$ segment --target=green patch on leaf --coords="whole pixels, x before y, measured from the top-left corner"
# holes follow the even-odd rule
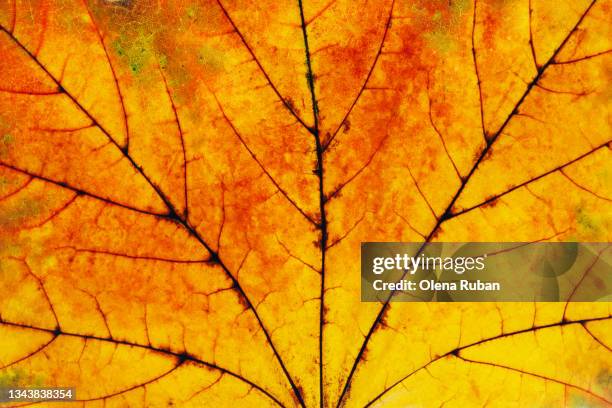
[[[590,232],[595,233],[599,231],[601,227],[601,217],[602,216],[588,212],[584,208],[580,207],[576,211],[576,220],[578,224],[581,228]]]
[[[198,7],[195,5],[191,5],[186,8],[185,13],[186,16],[191,19],[196,19],[198,14]]]
[[[8,154],[9,149],[11,145],[15,142],[15,138],[10,134],[9,135],[8,133],[1,136],[0,137],[0,158],[5,158]]]
[[[45,384],[43,375],[38,374],[34,374],[20,368],[15,368],[13,369],[9,369],[0,373],[0,388],[19,387],[44,387]]]
[[[216,49],[212,47],[208,46],[204,46],[199,49],[198,54],[198,62],[203,65],[209,70],[213,72],[219,72],[224,70],[224,61],[223,54]]]
[[[437,10],[431,18],[432,29],[425,36],[429,43],[437,50],[444,53],[451,52],[456,49],[456,35],[452,32],[459,26],[464,15],[468,12],[470,5],[466,0],[457,0],[449,3],[449,10],[444,12]]]
[[[7,227],[19,225],[28,219],[39,214],[42,209],[41,200],[23,199],[14,204],[16,205],[7,206],[0,211],[0,227]]]
[[[128,66],[131,72],[135,75],[142,73],[143,69],[153,60],[156,53],[155,40],[155,33],[149,31],[140,25],[134,32],[125,31],[111,44],[116,54],[123,59]]]

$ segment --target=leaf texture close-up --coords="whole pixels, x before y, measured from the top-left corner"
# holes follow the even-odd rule
[[[33,403],[38,406],[129,407],[300,407],[558,407],[603,407],[612,404],[612,330],[610,302],[498,303],[360,302],[360,244],[367,241],[396,242],[610,242],[612,237],[612,136],[610,114],[612,63],[611,0],[298,0],[284,1],[186,0],[0,0],[0,387],[74,387],[77,401]]]

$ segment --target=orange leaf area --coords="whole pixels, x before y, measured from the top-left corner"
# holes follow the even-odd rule
[[[610,241],[612,237],[611,92],[611,0],[480,0],[396,1],[303,0],[254,2],[222,0],[6,0],[0,3],[0,387],[75,387],[77,402],[42,402],[38,406],[131,407],[271,406],[334,407],[608,406],[612,404],[611,303],[360,303],[360,243],[365,241],[444,242],[483,241]]]

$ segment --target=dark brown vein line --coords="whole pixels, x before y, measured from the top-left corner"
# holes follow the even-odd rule
[[[113,335],[108,321],[107,315],[103,311],[99,301],[97,297],[84,289],[78,288],[78,290],[90,297],[94,302],[96,306],[96,309],[102,319],[107,332],[108,337],[112,339]],[[147,334],[148,344],[151,345],[150,339],[148,333],[147,322],[145,318],[145,330]],[[145,305],[145,315],[146,313],[146,303]]]
[[[0,370],[4,370],[21,362],[26,360],[43,351],[55,341],[57,337],[53,336],[50,340],[44,343],[37,348],[31,352],[30,352],[24,356],[21,357],[4,365],[0,366]]]
[[[173,367],[157,376],[154,377],[142,383],[137,384],[127,388],[114,392],[107,395],[85,399],[77,399],[74,401],[82,402],[105,401],[114,397],[128,393],[136,389],[141,388],[145,389],[146,386],[154,383],[160,380],[175,371],[182,366],[185,362],[179,360]]]
[[[13,90],[0,88],[0,92],[18,95],[37,96],[50,96],[59,95],[63,93],[57,90],[53,91],[37,91],[17,90]]]
[[[72,128],[48,128],[32,127],[27,130],[33,131],[36,131],[54,133],[71,133],[76,132],[87,129],[93,128],[96,126],[92,123],[89,124]]]
[[[329,244],[327,248],[328,250],[338,244],[343,240],[361,223],[365,217],[365,212],[347,231]]]
[[[432,127],[440,139],[447,157],[451,163],[456,174],[461,181],[462,177],[457,167],[455,162],[452,157],[448,149],[444,138],[442,134],[436,125],[433,119],[433,102],[430,95],[430,80],[428,72],[427,81],[427,86],[428,94],[427,92],[429,109],[428,112],[429,120]]]
[[[447,219],[451,219],[461,215],[492,203],[504,196],[522,187],[526,186],[543,178],[551,174],[561,170],[600,150],[604,148],[611,148],[612,139],[604,143],[569,161],[562,165],[552,169],[533,178],[522,183],[518,184],[503,192],[488,198],[484,201],[475,205],[450,214]]]
[[[417,181],[409,167],[410,166],[406,166],[406,167],[413,182],[419,194],[423,199],[429,209],[435,220],[438,220],[439,218],[424,193],[421,189]]]
[[[305,261],[291,252],[290,250],[277,236],[276,239],[279,244],[285,251],[289,256],[290,257],[296,260],[309,268],[318,274],[320,274],[320,272],[316,267],[309,263]]]
[[[108,132],[84,107],[73,95],[65,90],[60,83],[48,70],[17,38],[7,31],[5,27],[0,24],[0,30],[6,33],[17,46],[25,52],[56,84],[59,90],[65,94],[103,133],[113,145],[119,149],[132,166],[154,190],[167,207],[168,211],[166,217],[173,220],[180,225],[206,249],[211,256],[211,262],[217,263],[232,282],[234,287],[246,304],[248,308],[252,311],[268,342],[280,366],[298,399],[302,399],[301,395],[286,367],[272,340],[269,332],[266,328],[257,311],[236,278],[220,258],[217,252],[213,250],[211,246],[206,243],[196,230],[192,227],[186,219],[181,218],[169,199],[157,185],[147,176],[142,167],[135,162],[126,149],[121,147],[113,137]],[[53,184],[62,185],[56,182]],[[111,200],[106,200],[109,204]]]
[[[144,214],[165,219],[169,218],[167,214],[163,213],[158,213],[145,210],[112,200],[108,198],[86,191],[62,181],[58,181],[32,173],[30,171],[18,168],[12,165],[0,162],[0,166],[28,176],[34,179],[42,181],[74,192],[80,195],[86,196],[104,203],[108,205],[114,206]]]
[[[307,130],[312,133],[311,127],[307,125],[287,100],[280,93],[265,70],[244,36],[232,19],[227,10],[220,0],[216,1],[225,16],[233,28],[234,32],[236,33],[258,67],[264,77],[273,91],[277,96],[283,105],[298,122]]]
[[[47,30],[48,16],[48,11],[49,3],[42,3],[38,5],[38,8],[41,16],[40,20],[41,31],[36,49],[33,53],[36,56],[38,56],[44,44],[45,36]],[[31,3],[29,7],[32,7]]]
[[[68,209],[68,207],[72,205],[81,194],[75,193],[70,199],[59,208],[53,211],[51,215],[39,222],[32,225],[27,225],[23,227],[24,230],[28,230],[32,229],[39,228],[51,221],[57,217],[63,212]]]
[[[278,183],[257,157],[255,153],[246,142],[240,133],[235,127],[233,123],[226,114],[222,106],[215,93],[213,92],[213,96],[215,99],[222,116],[236,137],[238,138],[242,145],[247,151],[251,157],[257,164],[274,186],[301,215],[312,224],[317,225],[316,221],[301,208]]]
[[[188,164],[184,137],[184,132],[180,123],[177,108],[169,88],[166,77],[163,72],[163,68],[159,67],[160,74],[162,78],[167,95],[169,99],[180,140],[183,160],[183,180],[184,184],[183,188],[184,202],[184,206],[183,218],[187,220],[189,212],[188,189]]]
[[[424,240],[426,237],[426,236],[413,227],[411,223],[403,216],[394,209],[393,212],[414,232],[418,235],[422,237]]]
[[[532,15],[533,13],[532,0],[529,0],[528,6],[529,8],[529,43],[532,57],[536,72],[539,71],[540,67],[537,57],[535,49],[533,33],[532,28]]]
[[[566,318],[567,310],[576,292],[586,278],[588,274],[592,271],[595,266],[601,259],[603,253],[610,248],[610,243],[602,249],[597,253],[597,255],[593,261],[587,268],[583,274],[580,279],[574,286],[565,303],[563,311],[562,319],[565,320]]]
[[[513,117],[519,112],[520,107],[530,93],[531,90],[540,79],[546,70],[553,62],[561,50],[569,40],[572,35],[577,29],[596,2],[596,0],[592,0],[588,6],[573,27],[553,53],[549,60],[541,67],[537,74],[529,84],[523,94],[517,102],[514,108],[497,131],[487,141],[487,145],[483,150],[467,175],[463,180],[459,188],[450,201],[445,212],[438,219],[436,223],[418,252],[421,253],[425,247],[427,243],[431,241],[438,231],[441,225],[452,216],[452,209],[481,162],[484,160],[494,143],[499,137]],[[338,408],[342,403],[350,387],[353,376],[365,352],[369,342],[376,329],[382,321],[385,314],[389,307],[393,293],[391,293],[382,306],[376,318],[367,333],[352,366],[342,391],[338,400]]]
[[[305,24],[307,26],[317,19],[327,11],[331,6],[335,4],[337,0],[331,0],[325,5],[308,20]]]
[[[22,185],[18,187],[18,188],[4,196],[0,197],[0,201],[5,201],[11,197],[18,195],[21,191],[25,190],[32,182],[35,179],[31,177],[28,177],[27,181]]]
[[[190,401],[197,397],[206,391],[207,391],[213,387],[220,382],[222,378],[222,374],[220,374],[211,384],[203,387],[198,391],[191,395],[186,401]]]
[[[517,113],[516,116],[523,117],[530,119],[542,124],[546,125],[549,124],[545,121],[534,116],[534,115],[526,113]]]
[[[366,88],[380,57],[381,56],[388,32],[391,26],[392,17],[395,1],[396,0],[392,0],[391,3],[388,16],[379,47],[367,75],[361,87],[342,120],[327,142],[324,145],[323,151],[325,152],[336,137],[340,130],[343,126],[359,100],[362,94]]]
[[[501,334],[493,337],[480,340],[461,346],[434,358],[425,364],[415,369],[386,388],[366,404],[365,407],[369,407],[400,384],[420,371],[426,368],[432,364],[438,361],[453,355],[456,356],[462,351],[479,345],[497,340],[527,333],[557,327],[561,327],[579,324],[583,325],[590,322],[608,320],[610,316],[602,317],[573,321],[564,321],[538,326],[534,326],[529,328]]]
[[[603,196],[598,194],[595,192],[583,186],[577,182],[575,180],[565,173],[565,172],[562,167],[560,170],[560,173],[574,185],[581,190],[582,190],[600,199],[605,201],[612,202],[612,199]]]
[[[471,34],[471,49],[473,62],[479,95],[479,104],[481,124],[481,128],[482,134],[486,143],[488,143],[489,136],[485,127],[484,112],[484,106],[483,102],[481,81],[479,72],[478,67],[476,50],[475,43],[476,18],[477,14],[477,0],[474,0],[473,9],[472,29]]]
[[[321,274],[319,318],[319,398],[321,408],[325,407],[324,378],[323,368],[324,366],[324,354],[323,350],[324,338],[325,312],[325,272],[326,256],[328,237],[328,225],[325,205],[327,201],[325,196],[324,181],[324,169],[323,158],[324,150],[320,136],[318,103],[315,90],[314,75],[309,46],[308,36],[302,0],[298,0],[306,64],[306,75],[308,87],[310,92],[314,127],[312,129],[315,143],[316,159],[316,166],[315,173],[318,179],[319,199],[319,218],[321,261],[320,275]]]
[[[605,51],[599,52],[594,54],[588,55],[581,57],[564,61],[554,61],[553,64],[556,65],[572,64],[575,63],[580,62],[601,56],[612,52],[612,50],[607,50]]]
[[[591,93],[590,91],[583,91],[579,92],[575,91],[566,91],[553,89],[544,85],[538,83],[536,85],[538,88],[550,93],[557,94],[579,96],[585,96]]]
[[[374,158],[381,149],[386,140],[388,139],[389,135],[387,134],[381,140],[378,145],[372,153],[364,164],[351,176],[345,181],[336,187],[334,191],[329,194],[326,201],[329,201],[338,195],[342,189],[343,189],[356,178],[370,165]]]
[[[10,31],[11,33],[14,32],[16,26],[17,14],[17,0],[12,0],[11,3],[12,3],[12,7],[10,25]]]
[[[593,333],[588,329],[587,324],[588,323],[581,323],[581,325],[583,328],[589,335],[591,337],[599,344],[603,347],[610,352],[612,352],[612,348],[611,348],[607,345]]]
[[[108,51],[104,43],[104,39],[87,4],[86,0],[83,0],[83,5],[85,8],[91,21],[93,29],[97,35],[107,60],[109,68],[110,68],[114,83],[118,96],[123,118],[123,122],[125,133],[126,138],[125,145],[123,146],[126,151],[129,151],[130,134],[129,129],[128,119],[127,115],[123,96],[121,90],[116,72],[114,67],[111,62],[110,55],[109,57]]]
[[[22,259],[12,258],[19,261],[24,265],[27,270],[29,275],[33,277],[37,282],[40,290],[42,291],[46,301],[53,316],[55,321],[56,327],[60,327],[59,319],[56,312],[52,302],[44,285],[43,279],[36,275],[32,270],[26,259]]]
[[[495,256],[500,254],[507,253],[511,252],[517,249],[525,247],[536,243],[549,241],[567,232],[569,230],[566,230],[555,234],[551,236],[544,237],[530,242],[522,243],[513,246],[508,248],[490,252],[487,253],[488,256]]]
[[[220,251],[221,245],[221,241],[223,236],[223,232],[225,227],[226,217],[226,212],[225,195],[226,191],[224,183],[223,178],[221,180],[221,217],[219,229],[217,235],[216,243],[216,247],[217,251]]]
[[[573,388],[581,391],[587,394],[608,404],[612,404],[612,402],[597,394],[589,390],[582,387],[559,380],[554,378],[531,372],[525,371],[512,367],[499,364],[469,359],[465,357],[459,355],[455,355],[455,357],[468,363],[485,365],[518,373],[522,375],[526,375],[538,378],[547,381],[553,382],[562,385],[566,387]]]
[[[47,333],[52,335],[53,339],[62,336],[77,338],[87,341],[93,340],[113,344],[116,346],[124,346],[146,350],[162,355],[171,357],[177,359],[177,365],[190,362],[221,372],[247,384],[265,395],[278,405],[282,407],[284,406],[277,398],[260,386],[240,375],[213,363],[207,362],[185,352],[178,352],[165,348],[156,347],[128,341],[111,338],[105,338],[93,335],[82,334],[55,329],[51,329],[24,324],[7,321],[0,318],[0,324],[12,327]]]
[[[152,256],[147,256],[135,255],[103,250],[83,248],[78,248],[71,246],[59,246],[54,248],[57,250],[71,250],[77,253],[87,253],[97,255],[105,255],[114,257],[118,257],[135,260],[154,261],[177,264],[196,264],[211,263],[210,259],[183,260],[179,259],[174,259]]]

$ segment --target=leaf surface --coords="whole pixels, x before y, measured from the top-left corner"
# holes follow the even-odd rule
[[[610,303],[476,303],[472,304],[360,303],[359,251],[361,241],[611,241],[612,188],[610,158],[610,0],[550,2],[532,0],[369,2],[336,0],[253,3],[222,1],[188,2],[15,0],[0,5],[0,385],[73,386],[84,406],[347,406],[600,405],[610,404]]]

